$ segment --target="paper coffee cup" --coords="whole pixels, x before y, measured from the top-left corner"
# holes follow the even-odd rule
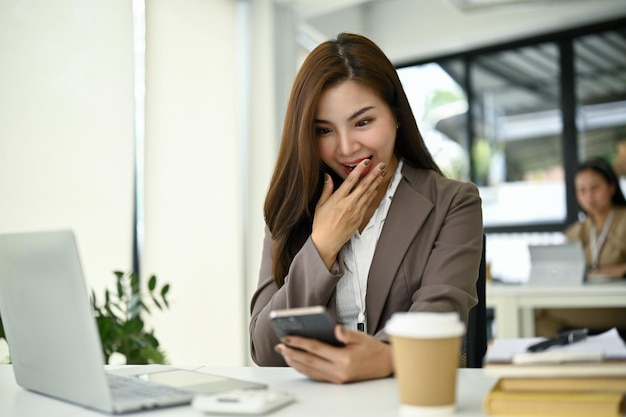
[[[465,331],[465,326],[460,320],[458,313],[402,312],[395,313],[387,323],[385,329],[391,340],[395,375],[398,385],[401,406],[400,411],[402,416],[419,416],[454,413],[456,406],[456,375],[459,362],[461,341]]]

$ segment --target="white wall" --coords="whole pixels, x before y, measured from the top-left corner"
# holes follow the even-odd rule
[[[252,48],[248,70],[256,74],[251,85],[249,126],[242,136],[238,53],[238,15],[241,3],[231,0],[150,0],[147,4],[145,175],[145,241],[142,275],[156,274],[162,282],[171,283],[171,309],[148,319],[172,364],[241,365],[248,362],[247,331],[249,288],[255,287],[263,228],[262,205],[276,147],[273,84],[272,1],[254,2],[247,29]],[[0,144],[0,232],[72,227],[77,234],[89,287],[111,286],[114,269],[131,270],[133,170],[133,55],[131,2],[127,0],[101,0],[86,2],[79,0],[35,1],[3,0],[0,4]],[[247,169],[241,165],[244,151],[251,155]]]
[[[150,0],[146,10],[147,41],[146,78],[146,200],[144,273],[154,273],[171,284],[171,309],[152,320],[159,338],[173,363],[217,365],[241,365],[244,360],[244,345],[241,327],[244,320],[242,302],[243,285],[241,171],[237,138],[236,31],[236,3],[228,0],[203,1],[195,0]]]
[[[129,270],[131,264],[133,150],[132,27],[132,12],[128,0],[101,0],[86,2],[79,0],[38,1],[2,0],[0,6],[0,232],[68,228],[75,231],[90,286],[101,287],[114,281],[113,269]]]
[[[250,29],[251,41],[251,65],[249,69],[251,77],[249,111],[250,115],[248,145],[249,158],[248,183],[248,204],[247,211],[248,227],[246,231],[247,269],[246,267],[248,290],[245,298],[246,320],[246,336],[249,322],[249,300],[257,284],[264,232],[263,206],[278,148],[281,125],[277,128],[276,120],[281,118],[276,109],[276,75],[279,69],[275,67],[274,52],[274,40],[275,32],[272,2],[267,0],[250,0],[252,17]]]
[[[254,0],[234,2],[230,0],[207,2],[188,0],[175,3],[161,0],[148,3],[148,19],[149,45],[158,45],[158,50],[148,48],[147,73],[146,138],[147,180],[145,274],[155,270],[172,281],[176,301],[171,310],[153,320],[160,340],[174,363],[200,363],[210,365],[235,365],[250,364],[248,329],[250,298],[257,284],[264,230],[263,205],[275,160],[283,114],[277,115],[276,85],[279,80],[290,84],[296,69],[294,61],[277,69],[275,43],[281,29],[275,27],[274,0]],[[189,165],[199,178],[188,177]]]
[[[147,4],[146,161],[146,216],[144,274],[155,273],[172,284],[172,308],[168,311],[157,315],[153,321],[158,337],[173,363],[236,366],[249,363],[248,343],[249,299],[257,281],[264,223],[262,209],[277,144],[275,131],[272,2],[268,1],[188,0],[152,0]]]

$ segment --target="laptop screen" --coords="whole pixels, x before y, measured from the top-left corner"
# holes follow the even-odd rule
[[[529,280],[529,284],[534,285],[579,285],[583,283],[586,269],[584,251],[580,242],[577,241],[560,244],[544,245],[529,245],[531,268]]]

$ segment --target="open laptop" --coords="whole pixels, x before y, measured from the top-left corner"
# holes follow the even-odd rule
[[[579,241],[558,244],[536,245],[529,245],[531,268],[529,280],[529,285],[580,285],[584,283],[586,267],[585,257],[582,245]]]
[[[120,413],[144,409],[190,403],[195,393],[211,393],[234,389],[267,388],[264,384],[233,379],[175,368],[137,367],[142,373],[136,377],[116,375],[111,372],[105,372],[104,359],[100,338],[86,288],[74,235],[71,231],[51,231],[4,234],[0,234],[0,314],[4,327],[15,377],[18,384],[31,391],[109,413]],[[131,398],[137,391],[141,398]]]

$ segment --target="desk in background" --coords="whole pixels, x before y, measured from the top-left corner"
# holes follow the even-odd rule
[[[496,337],[507,338],[530,337],[534,336],[534,308],[579,308],[626,307],[626,280],[614,283],[588,284],[573,286],[546,286],[522,284],[506,284],[488,283],[486,289],[486,305],[494,309],[496,331]]]
[[[271,390],[286,391],[296,394],[297,402],[270,414],[271,417],[333,417],[337,416],[382,417],[398,416],[399,407],[396,380],[392,378],[341,385],[313,382],[290,368],[272,368],[243,367],[239,368],[201,368],[200,371],[236,378],[267,383]],[[17,385],[14,379],[11,365],[0,365],[0,416],[5,417],[102,417],[104,414],[26,391]],[[482,410],[482,399],[496,381],[483,375],[482,369],[458,369],[457,411],[456,416],[472,417],[485,416]],[[132,414],[138,417],[199,417],[205,415],[189,406],[182,406]]]

